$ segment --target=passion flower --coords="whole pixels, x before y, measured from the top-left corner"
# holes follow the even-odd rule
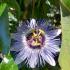
[[[23,63],[32,68],[39,67],[42,65],[42,66],[46,64],[46,62],[52,66],[55,66],[56,64],[56,62],[54,58],[60,50],[59,45],[60,47],[61,41],[59,37],[58,37],[61,33],[61,29],[57,28],[55,28],[52,26],[50,26],[47,24],[46,23],[43,18],[43,22],[42,19],[40,20],[31,19],[30,22],[27,20],[21,24],[19,26],[17,29],[17,33],[13,33],[12,35],[12,39],[13,37],[14,43],[10,46],[12,46],[11,48],[11,52],[15,53],[16,52],[15,56],[14,54],[15,58],[14,56],[15,63],[19,65],[20,63],[25,62]]]

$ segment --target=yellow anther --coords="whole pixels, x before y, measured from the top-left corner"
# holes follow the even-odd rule
[[[33,36],[36,37],[38,35],[35,33],[33,33]]]
[[[41,29],[39,29],[39,34],[45,34],[45,32]]]
[[[41,42],[39,42],[40,37],[41,39],[41,34],[45,34],[45,32],[43,30],[39,29],[38,32],[35,33],[35,30],[31,31],[33,32],[32,38],[36,40],[32,40],[34,41],[31,43],[33,46],[40,46],[41,44]]]
[[[34,46],[38,46],[42,44],[40,43],[36,40],[37,41],[33,41],[32,44]]]

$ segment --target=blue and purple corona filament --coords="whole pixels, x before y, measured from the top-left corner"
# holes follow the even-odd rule
[[[12,39],[14,40],[14,44],[13,42],[11,49],[12,52],[16,52],[18,54],[13,55],[16,57],[14,57],[15,63],[19,65],[19,63],[20,65],[23,61],[25,65],[26,64],[28,67],[33,68],[39,67],[45,65],[47,63],[52,66],[55,66],[56,64],[56,63],[55,59],[54,59],[58,52],[59,54],[60,50],[60,47],[59,47],[61,44],[61,39],[58,37],[61,33],[61,29],[57,28],[53,28],[55,27],[48,25],[50,24],[46,24],[46,20],[42,19],[37,19],[39,20],[33,19],[29,20],[31,21],[26,20],[26,21],[21,23],[17,29],[17,32],[12,34]]]

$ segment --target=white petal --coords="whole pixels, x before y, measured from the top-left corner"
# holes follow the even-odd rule
[[[60,48],[56,46],[50,46],[46,48],[49,50],[51,50],[49,51],[55,54],[57,53],[55,52],[60,52]]]
[[[55,29],[53,30],[47,31],[47,34],[46,35],[51,39],[52,39],[60,35],[61,33],[61,29]]]
[[[45,61],[46,60],[42,59],[41,55],[39,56],[40,60],[39,58],[40,64],[41,66],[45,65]]]
[[[18,52],[19,51],[23,48],[24,48],[24,44],[23,46],[21,42],[15,42],[10,49],[10,51],[14,51]]]
[[[12,33],[11,36],[12,39],[19,41],[21,41],[21,35],[23,34],[19,33]]]
[[[28,59],[29,66],[32,68],[35,68],[38,62],[38,53],[33,53],[29,56],[31,57]]]
[[[27,51],[27,48],[26,50],[22,50],[17,56],[15,60],[16,65],[17,64],[20,64],[22,62],[30,56],[30,52]]]
[[[55,56],[53,54],[49,49],[45,48],[44,47],[43,52],[47,55],[48,54],[53,57]]]
[[[47,41],[46,39],[44,47],[48,50],[51,50],[49,51],[56,54],[56,52],[60,52],[60,48],[59,47],[60,43],[59,39],[54,39]]]
[[[56,64],[54,58],[47,53],[47,56],[42,50],[41,54],[42,58],[48,63],[52,66],[55,66]]]
[[[54,45],[57,45],[58,47],[61,43],[60,38],[58,39],[52,39],[48,41],[48,45],[52,45],[50,46]]]
[[[42,55],[39,55],[39,60],[41,66],[43,63],[41,56]]]
[[[57,37],[60,33],[61,35],[61,29],[58,29],[57,33]]]
[[[31,19],[30,23],[30,27],[33,28],[35,28],[37,26],[36,21],[35,19]]]

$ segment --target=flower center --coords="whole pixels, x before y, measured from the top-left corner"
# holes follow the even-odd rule
[[[34,29],[30,31],[27,35],[27,37],[26,35],[28,45],[32,48],[41,48],[43,46],[45,39],[45,35],[44,37],[45,33],[42,29]]]

